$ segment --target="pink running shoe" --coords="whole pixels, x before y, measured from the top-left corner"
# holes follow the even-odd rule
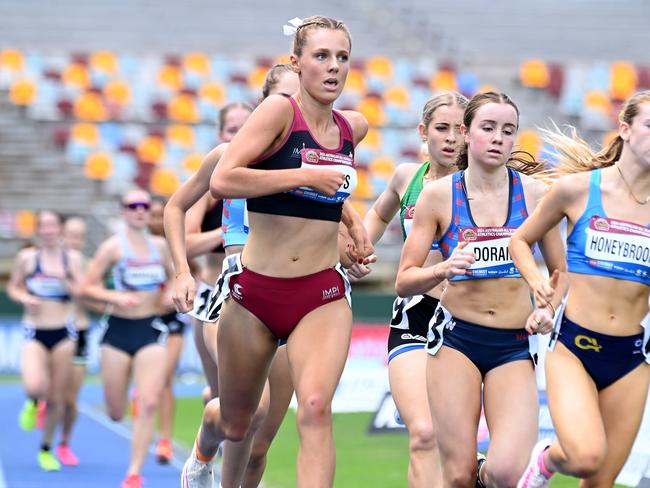
[[[126,477],[120,486],[120,488],[142,488],[144,480],[142,476],[138,474],[132,474]]]
[[[47,404],[45,400],[39,400],[37,405],[37,409],[36,426],[37,428],[42,430],[45,425],[47,414]]]
[[[529,463],[524,472],[517,485],[517,488],[545,488],[549,487],[551,478],[553,473],[549,472],[543,464],[541,457],[544,451],[551,445],[551,439],[541,439],[535,446],[532,451]]]
[[[79,460],[77,456],[73,452],[67,444],[62,443],[57,446],[56,450],[56,454],[61,463],[65,466],[79,466]]]

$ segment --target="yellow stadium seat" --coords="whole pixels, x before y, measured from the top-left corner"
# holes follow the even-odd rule
[[[107,111],[102,96],[94,91],[89,91],[82,94],[75,100],[73,110],[74,110],[74,114],[77,119],[98,122],[107,120],[108,116]]]
[[[375,151],[380,149],[382,142],[380,131],[374,127],[370,127],[365,138],[360,143],[361,147],[371,150]]]
[[[190,153],[183,159],[182,166],[185,171],[189,173],[195,173],[200,167],[203,160],[203,155],[198,153]]]
[[[450,70],[442,69],[433,75],[430,81],[430,86],[431,90],[436,91],[457,91],[457,87],[456,76],[454,72]]]
[[[534,129],[523,129],[519,131],[517,139],[517,143],[520,149],[527,152],[538,158],[541,147],[542,142],[539,133]]]
[[[605,92],[598,90],[591,90],[585,94],[584,102],[586,107],[593,110],[599,110],[605,114],[609,114],[611,110],[611,102],[608,96]]]
[[[603,146],[604,147],[610,144],[613,140],[619,136],[619,131],[617,130],[613,130],[608,132],[603,136],[603,140],[602,144]]]
[[[410,97],[409,92],[404,86],[396,85],[389,88],[384,92],[383,96],[386,103],[390,104],[402,109],[407,109],[410,105]]]
[[[378,78],[385,80],[393,76],[393,66],[392,62],[389,57],[379,56],[375,56],[367,60],[366,65],[366,69],[367,73]]]
[[[278,56],[275,60],[275,64],[289,64],[291,63],[290,54],[285,54]]]
[[[24,57],[21,51],[14,49],[5,49],[0,51],[0,69],[4,69],[9,71],[18,72],[23,71],[25,63]]]
[[[357,173],[358,179],[357,186],[353,194],[355,197],[363,199],[368,199],[373,196],[372,189],[368,173],[368,171],[363,169],[358,169]]]
[[[119,69],[117,57],[111,51],[97,51],[90,56],[90,65],[93,70],[103,73],[109,76],[115,76]]]
[[[356,109],[365,116],[371,126],[380,126],[385,124],[386,117],[380,99],[376,97],[367,97],[362,99]]]
[[[87,89],[90,85],[90,75],[87,68],[84,64],[76,63],[72,63],[63,70],[62,79],[65,84],[82,89]]]
[[[617,100],[625,100],[631,96],[636,91],[637,85],[637,74],[634,65],[628,62],[621,61],[619,62],[613,63],[610,69],[610,77],[609,90],[612,97]]]
[[[199,52],[190,52],[185,55],[182,60],[183,68],[187,71],[198,75],[203,77],[207,77],[210,73],[210,63],[209,59],[205,53]]]
[[[265,80],[268,69],[265,67],[258,66],[251,71],[248,76],[248,85],[255,90],[261,90]]]
[[[73,142],[77,142],[92,146],[96,146],[99,142],[100,136],[98,128],[95,124],[87,123],[75,123],[71,128],[70,137]]]
[[[173,170],[166,168],[155,168],[151,176],[150,187],[152,193],[161,196],[167,197],[172,195],[180,185],[179,178]]]
[[[478,92],[476,93],[481,93],[494,92],[499,93],[499,91],[497,87],[493,85],[487,84],[485,84],[480,86]]]
[[[346,82],[345,89],[356,93],[362,95],[366,93],[366,84],[364,75],[362,71],[358,69],[351,69],[348,74]]]
[[[160,68],[158,75],[158,81],[161,86],[169,89],[173,91],[177,91],[181,89],[183,85],[183,79],[181,71],[178,66],[170,65],[165,65]]]
[[[104,97],[105,95],[107,101],[112,104],[122,106],[128,105],[131,98],[131,89],[127,82],[123,80],[116,79],[108,82],[103,89]]]
[[[186,149],[189,149],[193,147],[195,142],[195,134],[193,128],[187,125],[173,124],[168,126],[166,132],[166,138],[171,142],[176,145]]]
[[[33,237],[36,231],[37,225],[37,217],[36,213],[30,210],[23,210],[16,211],[15,222],[15,230],[18,237],[23,238],[28,238]]]
[[[163,138],[156,136],[147,136],[139,142],[136,148],[136,151],[139,161],[148,164],[159,164],[161,161],[165,153],[165,144]]]
[[[388,179],[393,173],[395,169],[395,164],[392,158],[388,156],[380,156],[371,161],[369,168],[370,172],[374,175],[380,176]]]
[[[199,119],[199,112],[194,97],[188,94],[181,93],[171,99],[168,106],[168,117],[173,121],[185,123],[196,123]]]
[[[549,85],[550,79],[550,75],[548,67],[543,61],[536,59],[531,59],[521,63],[519,75],[520,81],[523,86],[531,88],[545,88]]]
[[[102,181],[106,180],[111,176],[113,168],[111,157],[108,153],[102,152],[97,152],[89,155],[85,162],[84,169],[85,175],[88,179]]]
[[[205,100],[214,105],[217,106],[223,105],[225,103],[226,93],[224,86],[219,83],[215,82],[207,82],[200,87],[199,92],[199,97],[204,100]]]
[[[32,80],[26,79],[19,79],[11,84],[9,92],[9,100],[15,105],[21,105],[23,106],[30,105],[35,101],[37,94],[37,86]]]

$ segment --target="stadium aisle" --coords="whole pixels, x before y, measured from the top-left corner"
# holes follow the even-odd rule
[[[121,424],[112,422],[96,408],[101,400],[100,385],[86,385],[82,397],[81,411],[75,430],[72,447],[82,463],[77,467],[63,467],[60,472],[46,473],[38,468],[36,460],[40,431],[24,432],[18,426],[17,418],[19,410],[24,400],[22,387],[18,384],[0,385],[0,410],[4,415],[4,424],[0,438],[0,488],[41,488],[45,487],[70,488],[118,488],[124,477],[127,465],[130,439],[127,428]],[[179,484],[179,476],[183,461],[179,457],[167,466],[158,465],[153,456],[149,456],[146,462],[142,473],[145,479],[145,486],[160,488],[177,488]],[[2,484],[4,470],[4,487]]]

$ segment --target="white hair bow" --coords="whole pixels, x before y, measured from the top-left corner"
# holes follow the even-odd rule
[[[297,28],[301,26],[303,22],[303,20],[298,17],[295,17],[287,22],[291,25],[283,25],[283,34],[286,36],[292,36],[296,33],[297,29]]]

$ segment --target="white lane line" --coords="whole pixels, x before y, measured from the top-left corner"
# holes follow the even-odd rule
[[[122,437],[130,441],[131,439],[131,431],[121,422],[116,422],[112,421],[105,415],[85,403],[79,403],[78,407],[79,411],[104,427]],[[169,464],[176,468],[179,471],[183,470],[184,460],[174,456]],[[155,448],[153,445],[149,451],[151,454],[155,455]],[[0,484],[0,488],[5,488],[4,485]]]

